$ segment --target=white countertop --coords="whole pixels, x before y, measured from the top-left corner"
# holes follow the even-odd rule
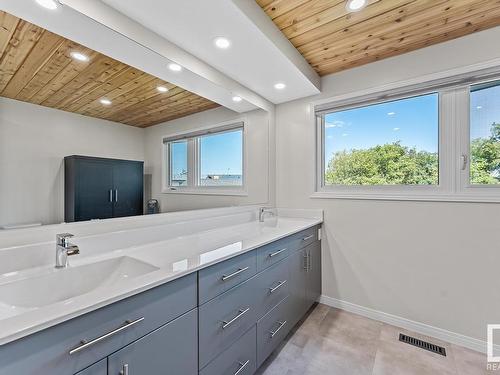
[[[59,272],[52,263],[55,256],[54,243],[40,243],[0,249],[0,263],[7,264],[5,260],[15,254],[21,261],[9,263],[18,265],[18,269],[2,269],[0,265],[0,346],[7,343],[112,303],[181,277],[321,223],[322,219],[322,210],[297,210],[279,209],[276,217],[267,218],[263,224],[255,220],[256,215],[255,208],[250,208],[246,211],[229,212],[210,218],[202,224],[196,219],[194,210],[192,218],[166,224],[76,238],[72,241],[80,247],[81,255],[70,257],[70,267],[79,267],[125,256],[145,263],[152,271],[140,276],[123,279],[116,283],[106,283],[88,292],[72,298],[40,307],[33,306],[20,308],[1,301],[1,290],[4,285]],[[33,257],[40,263],[32,264]],[[21,257],[33,255],[27,260]],[[23,269],[23,261],[28,261]]]

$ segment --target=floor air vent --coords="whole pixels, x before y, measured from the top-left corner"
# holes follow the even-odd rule
[[[416,338],[409,336],[400,333],[399,337],[399,341],[418,347],[427,350],[441,355],[446,356],[446,351],[444,347],[441,347],[437,345],[432,344],[428,342],[420,340]]]

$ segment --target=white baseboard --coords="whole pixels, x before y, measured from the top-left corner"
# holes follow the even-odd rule
[[[486,340],[484,341],[456,333],[422,323],[413,321],[408,319],[358,305],[323,295],[322,294],[317,302],[336,308],[350,312],[375,320],[389,324],[421,334],[428,336],[457,345],[486,354],[487,346]],[[499,349],[500,345],[495,345],[495,350]]]

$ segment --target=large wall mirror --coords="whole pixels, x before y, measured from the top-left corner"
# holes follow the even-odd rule
[[[59,223],[113,218],[191,209],[235,205],[265,203],[269,198],[269,117],[268,112],[243,102],[240,110],[226,108],[221,102],[186,89],[141,66],[133,59],[118,59],[113,41],[128,43],[136,49],[142,46],[79,13],[81,23],[56,21],[53,29],[50,16],[40,16],[45,10],[35,9],[26,19],[6,11],[0,11],[0,230]],[[167,74],[189,74],[188,70],[156,54],[145,54],[140,59],[150,66],[162,67]],[[109,55],[103,42],[95,39],[96,31],[108,33],[103,38],[109,41]],[[235,103],[242,99],[232,96]],[[93,27],[81,27],[86,22]],[[126,55],[124,46],[119,53]]]

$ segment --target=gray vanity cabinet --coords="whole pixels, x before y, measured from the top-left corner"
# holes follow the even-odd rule
[[[104,359],[100,361],[81,371],[74,375],[107,375],[107,359]]]
[[[193,375],[198,373],[197,358],[197,310],[195,309],[172,321],[113,354],[108,357],[108,375],[135,375],[158,374]]]
[[[308,306],[310,306],[316,301],[317,301],[321,294],[321,245],[320,241],[316,241],[316,242],[306,247],[308,259],[306,274],[306,297]]]

